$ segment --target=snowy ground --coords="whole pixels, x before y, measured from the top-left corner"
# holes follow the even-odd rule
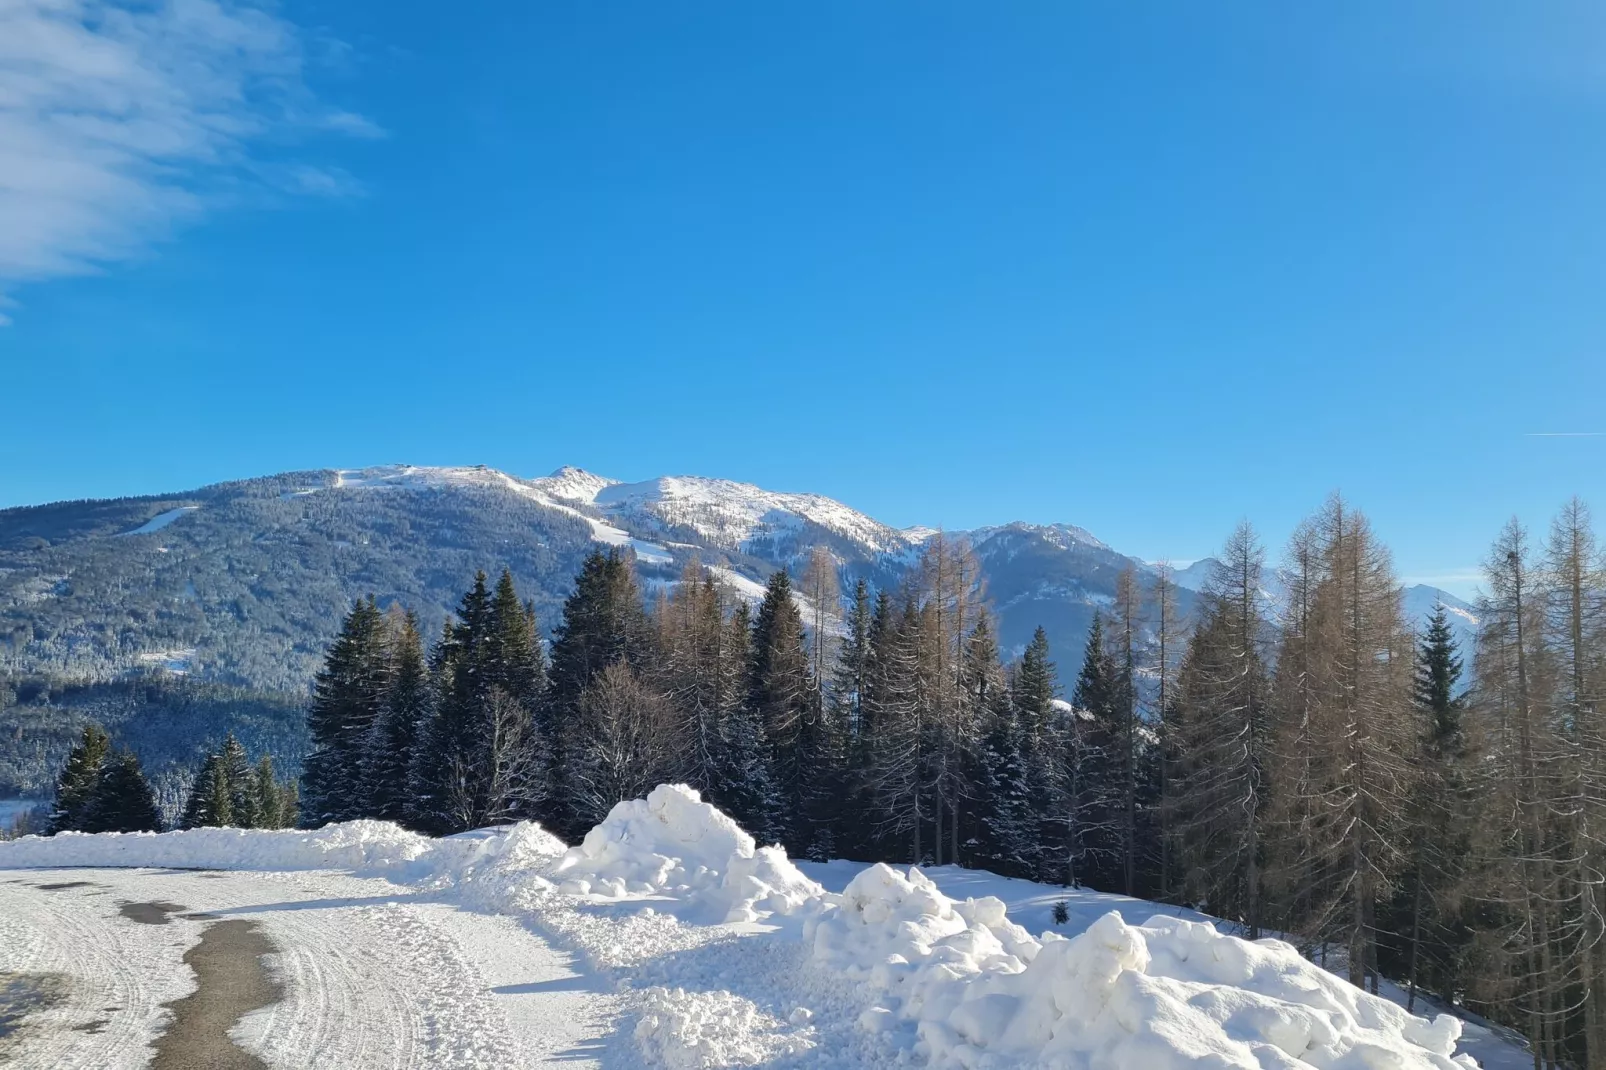
[[[13,999],[30,995],[36,1009],[8,1040],[0,1038],[0,1062],[23,1067],[142,1068],[154,1054],[150,1046],[171,1017],[164,1006],[194,992],[197,978],[182,959],[216,919],[253,921],[279,952],[266,960],[269,972],[284,990],[279,1003],[246,1016],[231,1033],[239,1046],[272,1066],[373,1067],[517,1067],[560,1061],[573,1067],[599,1066],[617,1001],[570,968],[570,959],[512,918],[469,912],[383,880],[325,872],[193,872],[155,869],[54,869],[0,874],[0,977],[31,979],[17,984]],[[140,903],[179,906],[183,911],[140,910]]]
[[[842,862],[794,865],[777,849],[756,849],[750,837],[684,789],[659,788],[648,799],[623,804],[574,849],[529,824],[432,842],[383,823],[359,822],[309,833],[208,830],[152,836],[68,836],[0,843],[0,1061],[24,1067],[147,1066],[157,1042],[198,982],[186,959],[209,926],[251,921],[276,950],[266,958],[275,994],[230,1027],[231,1042],[271,1067],[734,1066],[825,1067],[937,1066],[981,1070],[1035,1065],[1063,1070],[1454,1070],[1473,1064],[1455,1053],[1460,1022],[1414,1017],[1323,972],[1277,941],[1245,942],[1157,904],[1054,888],[946,867],[925,873]],[[1486,1034],[1466,1037],[1495,1070],[1525,1065],[1521,1053]],[[1072,918],[1056,932],[1049,912],[1063,898]]]

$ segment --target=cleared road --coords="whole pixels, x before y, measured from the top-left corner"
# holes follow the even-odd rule
[[[577,1068],[625,1065],[611,1057],[616,999],[572,967],[570,960],[514,919],[462,911],[381,880],[318,872],[269,873],[91,869],[0,870],[0,1065],[24,1068],[292,1068],[518,1067],[560,1064]]]

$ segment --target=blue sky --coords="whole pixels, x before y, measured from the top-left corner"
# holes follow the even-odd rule
[[[1457,589],[1511,513],[1538,527],[1574,492],[1605,506],[1606,437],[1534,437],[1541,432],[1605,432],[1606,9],[1585,3],[1314,6],[1084,3],[552,4],[284,3],[269,10],[196,1],[127,10],[93,0],[20,0],[0,20],[0,314],[0,505],[160,491],[277,470],[390,462],[483,463],[531,476],[571,462],[624,480],[691,472],[829,494],[890,522],[961,528],[1013,519],[1077,522],[1128,553],[1186,559],[1210,552],[1243,515],[1274,545],[1333,488],[1369,511],[1404,573]]]

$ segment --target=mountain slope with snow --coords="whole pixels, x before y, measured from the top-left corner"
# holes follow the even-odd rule
[[[800,571],[815,545],[828,547],[847,578],[895,589],[935,530],[898,529],[821,494],[774,491],[730,480],[674,475],[630,484],[570,466],[534,479],[483,467],[391,465],[280,474],[157,497],[0,510],[0,655],[20,671],[99,678],[162,663],[162,651],[187,651],[185,670],[196,678],[292,692],[306,686],[346,604],[367,594],[417,610],[426,629],[436,630],[476,571],[510,569],[550,630],[583,555],[596,544],[630,548],[648,586],[672,583],[690,560],[702,561],[754,598],[768,574],[781,566]],[[1134,561],[1075,525],[1013,523],[964,532],[976,548],[1007,654],[1021,650],[1039,625],[1045,628],[1062,674],[1073,673],[1092,614],[1113,597],[1115,577]],[[1178,573],[1184,612],[1209,565],[1201,561]],[[1408,593],[1413,615],[1439,592],[1415,587]],[[1444,596],[1464,630],[1475,624],[1468,607]]]

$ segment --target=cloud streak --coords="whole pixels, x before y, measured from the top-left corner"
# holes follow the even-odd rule
[[[304,79],[304,44],[295,26],[261,8],[217,0],[163,0],[126,6],[106,0],[0,0],[0,310],[11,305],[2,294],[17,285],[95,271],[136,255],[249,186],[312,195],[346,195],[358,187],[349,174],[297,161],[265,161],[256,150],[270,140],[280,146],[306,134],[379,137],[383,131],[361,115],[319,107]]]

